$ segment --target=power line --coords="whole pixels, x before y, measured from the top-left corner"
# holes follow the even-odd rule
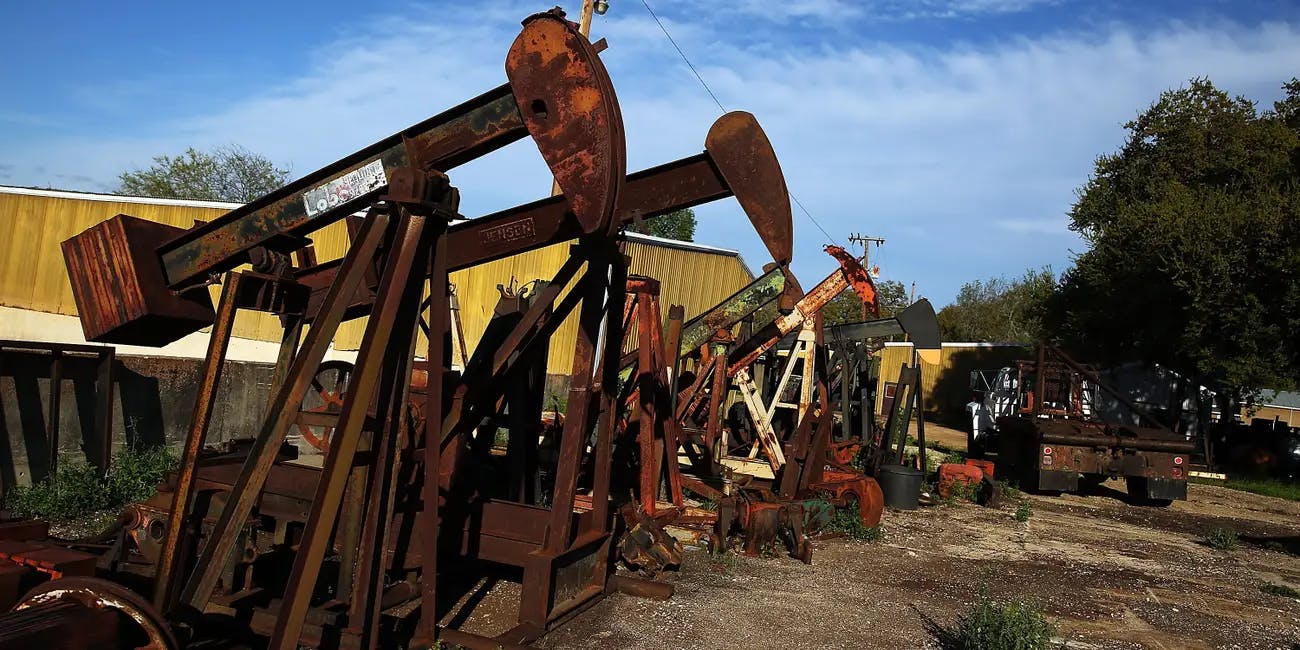
[[[673,38],[665,26],[650,6],[646,0],[642,0],[644,6],[697,79],[718,107],[725,113],[726,109],[704,80],[680,47]]]
[[[666,27],[646,0],[642,0],[643,5],[704,89],[723,113],[727,113],[726,109],[681,48],[673,38]],[[831,243],[838,244],[837,240],[828,233],[795,195],[787,189],[789,196],[800,209],[826,237]]]
[[[827,240],[834,244],[838,245],[838,241],[828,233],[795,196],[788,189],[787,191],[791,198],[801,210],[827,238]]]

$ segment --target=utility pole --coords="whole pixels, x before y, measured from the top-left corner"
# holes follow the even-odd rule
[[[847,238],[849,242],[859,244],[863,246],[863,251],[862,266],[870,272],[869,257],[870,244],[874,243],[878,246],[885,244],[885,238],[865,236],[857,233],[853,233]],[[864,301],[861,307],[861,319],[865,321],[867,317],[867,308]]]
[[[583,0],[582,7],[580,12],[579,27],[579,32],[585,37],[589,37],[595,2],[594,0]]]

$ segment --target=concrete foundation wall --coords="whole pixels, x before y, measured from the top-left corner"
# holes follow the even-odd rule
[[[200,360],[191,358],[119,356],[115,362],[112,441],[115,454],[130,444],[166,444],[177,448],[185,438],[195,401]],[[42,480],[49,472],[50,445],[46,436],[49,407],[49,358],[48,354],[7,351],[0,358],[0,464],[0,487]],[[211,444],[234,438],[255,436],[264,415],[273,368],[272,364],[234,361],[226,362],[207,442]],[[91,462],[100,447],[95,420],[96,360],[92,357],[64,356],[59,421],[59,465],[82,460]]]

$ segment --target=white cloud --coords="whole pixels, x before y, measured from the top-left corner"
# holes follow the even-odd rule
[[[1062,237],[1068,237],[1072,236],[1068,228],[1068,220],[1063,218],[1031,219],[999,219],[992,223],[1001,229],[1013,233],[1020,234],[1043,235]]]
[[[1252,26],[1178,24],[1137,32],[1116,24],[1095,32],[1014,38],[986,44],[907,47],[861,41],[841,30],[795,44],[720,18],[686,22],[673,3],[653,3],[672,33],[726,106],[755,112],[773,140],[793,192],[839,242],[851,232],[887,237],[889,243],[871,253],[887,277],[918,282],[918,292],[944,303],[963,281],[1050,264],[1061,269],[1081,243],[1064,229],[1064,217],[1097,154],[1117,149],[1123,138],[1121,126],[1161,92],[1202,74],[1232,92],[1271,100],[1300,58],[1300,29],[1283,23]],[[210,111],[155,124],[143,137],[63,137],[6,147],[0,158],[17,182],[48,183],[31,177],[38,165],[65,175],[98,178],[102,190],[122,168],[147,163],[151,155],[235,142],[307,172],[505,81],[503,57],[527,9],[491,2],[472,16],[442,12],[379,20],[356,36],[322,44],[309,70],[255,97],[223,97],[215,91]],[[628,0],[597,21],[596,36],[608,36],[611,48],[603,55],[620,95],[628,137],[630,170],[697,153],[718,111],[647,14]],[[468,215],[480,214],[544,196],[550,183],[536,150],[524,142],[451,172]],[[767,255],[733,201],[702,207],[699,241],[740,248],[755,269]],[[826,238],[795,208],[797,271],[807,287],[834,267],[820,249]],[[1032,0],[961,0],[941,4],[955,11],[1009,11],[1027,8]],[[783,9],[804,16],[830,15],[841,2],[805,0]]]
[[[798,21],[842,23],[849,20],[890,21],[957,18],[1026,12],[1043,6],[1059,4],[1064,0],[785,0],[778,2],[771,0],[731,0],[727,2],[702,3],[697,0],[647,0],[656,13],[693,16],[699,20],[709,21],[726,20],[742,15],[775,22]],[[613,4],[619,11],[635,11],[638,0],[624,0]]]

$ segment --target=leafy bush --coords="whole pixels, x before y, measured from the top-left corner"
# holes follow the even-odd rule
[[[1205,539],[1205,543],[1216,550],[1229,551],[1235,549],[1239,541],[1238,534],[1234,531],[1228,529],[1216,528],[1209,533]]]
[[[157,486],[168,472],[178,468],[179,458],[164,446],[152,446],[129,449],[117,455],[110,467],[106,480],[110,497],[118,506],[148,498],[155,493]]]
[[[59,520],[74,519],[94,512],[119,508],[128,503],[148,498],[167,472],[175,468],[179,460],[164,447],[142,447],[129,449],[115,456],[107,474],[101,478],[96,468],[83,462],[69,462],[59,467],[55,475],[31,486],[14,486],[7,495],[5,505],[15,515]]]
[[[955,636],[956,646],[962,650],[1037,650],[1048,647],[1053,629],[1038,609],[1028,604],[1017,602],[1004,603],[993,600],[984,591],[969,613],[963,616]]]

